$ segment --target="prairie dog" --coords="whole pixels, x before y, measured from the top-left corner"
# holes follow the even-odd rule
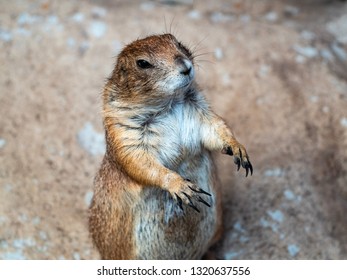
[[[223,120],[210,109],[195,80],[194,57],[190,50],[170,34],[150,36],[133,42],[126,46],[118,56],[116,65],[104,88],[103,95],[103,117],[107,147],[105,155],[94,182],[94,196],[90,207],[89,228],[93,241],[100,253],[102,259],[199,259],[220,236],[222,231],[221,195],[210,151],[219,150],[223,153],[234,156],[234,162],[246,170],[246,176],[254,171],[244,147],[235,138]]]

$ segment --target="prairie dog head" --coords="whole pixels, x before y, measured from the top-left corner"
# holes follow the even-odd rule
[[[170,97],[184,91],[192,84],[195,75],[193,57],[191,52],[171,34],[165,34],[161,35],[155,35],[134,41],[125,47],[118,56],[117,63],[110,80],[111,84],[116,90],[118,96],[127,99],[146,102],[154,99]]]

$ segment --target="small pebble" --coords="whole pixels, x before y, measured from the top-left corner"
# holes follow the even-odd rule
[[[25,13],[20,14],[17,19],[17,23],[18,25],[33,24],[39,21],[40,19],[40,17],[31,15],[25,12]]]
[[[89,153],[94,156],[99,155],[103,155],[105,152],[105,138],[103,133],[99,133],[95,131],[93,126],[90,122],[86,122],[83,128],[79,131],[77,136],[79,144]]]
[[[318,50],[315,48],[310,46],[306,47],[305,47],[298,45],[294,45],[293,48],[297,53],[308,58],[313,58],[317,56],[318,54]]]
[[[93,195],[94,194],[93,191],[88,191],[85,195],[84,200],[86,205],[89,207],[92,201]]]
[[[155,8],[155,4],[153,3],[147,2],[142,3],[140,5],[140,9],[144,11],[150,11],[154,9]]]
[[[0,40],[5,41],[3,42],[8,42],[12,40],[12,34],[8,31],[1,29],[0,30]]]
[[[104,22],[95,20],[91,22],[88,29],[88,33],[93,37],[98,38],[100,38],[104,36],[107,30],[107,26]]]
[[[291,257],[295,257],[300,251],[300,248],[297,246],[293,244],[291,244],[287,246],[288,253],[289,253]]]
[[[278,20],[278,16],[276,12],[272,11],[268,13],[267,13],[264,18],[268,21],[270,22],[274,22]]]
[[[269,169],[264,172],[264,175],[268,177],[280,177],[284,175],[284,171],[280,168],[275,168],[273,169]]]
[[[322,49],[320,52],[321,57],[325,60],[325,61],[330,62],[334,61],[334,57],[330,50],[326,49]]]
[[[347,61],[347,54],[345,50],[343,49],[345,48],[340,47],[340,45],[338,43],[334,42],[331,46],[331,48],[333,52],[339,60],[343,61]]]
[[[199,11],[195,10],[191,10],[188,14],[188,17],[194,20],[197,20],[201,18],[201,15]]]
[[[338,42],[342,44],[347,44],[347,15],[345,14],[340,17],[328,23],[326,27],[329,32],[333,34]]]
[[[79,12],[77,13],[75,13],[71,18],[74,22],[79,23],[83,22],[84,20],[84,14],[83,14]]]
[[[293,192],[289,190],[285,190],[284,193],[285,198],[288,200],[294,200],[295,198],[295,196]]]
[[[300,34],[300,36],[304,39],[308,41],[311,41],[315,39],[316,37],[316,36],[313,32],[305,30],[303,30]]]
[[[76,260],[80,260],[81,258],[80,259],[80,254],[76,252],[73,253],[73,258]]]
[[[345,117],[343,117],[340,121],[341,125],[346,128],[347,128],[347,118]]]
[[[224,56],[223,53],[222,49],[220,48],[216,48],[214,51],[214,55],[217,60],[222,60]]]
[[[1,138],[0,139],[0,149],[4,147],[6,144],[6,140]]]
[[[267,214],[275,221],[280,223],[283,222],[284,218],[284,217],[282,212],[278,210],[272,211],[269,210],[268,212],[267,210]]]
[[[222,12],[214,12],[213,14],[212,12],[211,18],[212,22],[217,23],[222,23],[230,21],[233,21],[234,20],[234,16],[221,13]]]

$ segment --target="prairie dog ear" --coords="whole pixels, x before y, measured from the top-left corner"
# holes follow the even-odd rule
[[[123,84],[127,77],[128,73],[126,65],[126,59],[123,57],[118,57],[116,66],[112,74],[112,79],[115,83],[117,80],[117,84],[121,85],[122,84]]]

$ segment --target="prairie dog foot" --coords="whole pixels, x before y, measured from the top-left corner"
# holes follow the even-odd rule
[[[227,146],[223,148],[222,153],[227,154],[231,156],[234,156],[234,163],[238,166],[237,170],[239,170],[241,165],[246,171],[246,178],[248,175],[250,170],[250,173],[252,176],[253,172],[253,167],[249,159],[249,157],[246,150],[242,144],[241,144],[236,140],[232,140]]]
[[[205,195],[207,196],[211,196],[211,194],[198,187],[192,182],[188,179],[184,179],[178,176],[171,185],[167,189],[183,211],[183,204],[187,205],[194,209],[195,211],[200,212],[199,208],[195,205],[197,201],[198,202],[203,204],[208,207],[212,206],[201,197]]]

